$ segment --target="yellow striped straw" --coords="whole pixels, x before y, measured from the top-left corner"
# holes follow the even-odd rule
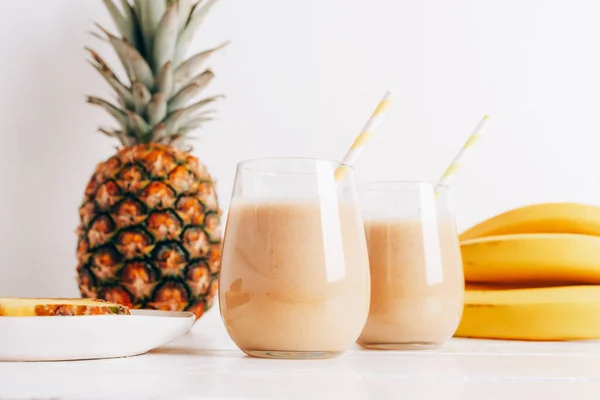
[[[361,132],[357,137],[343,159],[343,163],[350,165],[354,164],[363,150],[366,144],[383,120],[392,101],[392,95],[390,91],[387,91],[366,123]],[[348,170],[343,166],[339,166],[335,172],[335,180],[338,181],[342,179]]]
[[[436,186],[436,198],[440,193],[440,186],[448,186],[452,180],[471,154],[473,149],[481,138],[484,132],[484,128],[490,116],[485,115],[476,127],[471,135],[446,170]]]

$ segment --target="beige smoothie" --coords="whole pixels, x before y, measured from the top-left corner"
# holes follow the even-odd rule
[[[365,225],[369,254],[371,277],[371,302],[368,320],[360,337],[357,342],[365,347],[384,348],[434,347],[443,344],[451,337],[459,324],[463,308],[464,279],[459,244],[453,220],[440,218],[439,222],[425,223],[417,219],[375,220],[366,221]]]
[[[221,314],[231,338],[244,351],[250,354],[264,352],[342,352],[352,345],[359,336],[368,315],[370,290],[369,271],[364,229],[358,207],[344,203],[322,204],[315,202],[271,203],[243,203],[238,201],[231,204],[224,241],[219,290]]]

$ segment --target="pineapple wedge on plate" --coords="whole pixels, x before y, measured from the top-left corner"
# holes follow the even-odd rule
[[[0,317],[17,317],[40,316],[76,316],[99,315],[130,315],[129,308],[118,304],[96,299],[42,298],[0,298]]]
[[[0,298],[0,330],[2,334],[0,342],[0,362],[11,361],[53,361],[84,360],[136,356],[169,343],[189,330],[195,321],[195,315],[190,312],[177,312],[150,310],[130,310],[120,305],[93,299],[31,298]]]
[[[220,265],[221,235],[221,215],[214,182],[204,165],[184,147],[185,136],[212,119],[213,113],[206,108],[222,96],[217,95],[198,98],[214,77],[213,71],[205,66],[207,60],[226,43],[193,55],[188,54],[192,40],[216,0],[121,0],[118,4],[112,0],[103,1],[118,30],[118,36],[98,25],[103,34],[98,36],[114,50],[124,72],[120,78],[96,51],[88,48],[93,66],[113,90],[117,102],[112,102],[90,95],[86,101],[105,110],[117,122],[115,127],[98,129],[104,134],[120,141],[121,145],[113,156],[98,165],[87,186],[79,210],[77,280],[82,297],[104,299],[136,309],[152,309],[170,311],[192,311],[198,318],[213,305]]]

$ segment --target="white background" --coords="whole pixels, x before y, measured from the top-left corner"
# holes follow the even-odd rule
[[[453,199],[459,230],[508,208],[541,201],[575,201],[600,204],[600,132],[597,115],[600,109],[600,2],[593,0],[416,0],[404,1],[382,0],[222,0],[214,8],[195,44],[198,51],[229,39],[232,45],[211,60],[218,77],[207,93],[225,93],[228,99],[218,105],[220,119],[198,132],[195,151],[217,180],[222,206],[226,212],[236,164],[241,159],[266,156],[299,156],[341,158],[386,89],[394,90],[398,97],[389,115],[357,164],[359,180],[386,179],[436,180],[484,113],[492,115],[485,139],[454,183]],[[0,12],[0,131],[2,135],[0,189],[1,296],[79,296],[75,281],[75,231],[84,188],[96,164],[112,155],[116,143],[95,132],[97,126],[111,123],[108,115],[84,102],[84,94],[109,95],[108,87],[86,61],[84,46],[91,46],[114,61],[111,50],[88,34],[96,21],[113,28],[100,0],[39,0],[35,1],[2,1]]]

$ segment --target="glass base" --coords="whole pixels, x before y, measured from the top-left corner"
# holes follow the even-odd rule
[[[243,350],[246,354],[250,356],[262,358],[279,359],[328,359],[335,358],[341,355],[342,352],[313,351],[275,351],[253,350]]]
[[[421,343],[415,342],[417,343],[360,343],[359,345],[367,349],[376,350],[429,350],[438,348],[443,345],[439,343],[427,343],[425,342]]]

